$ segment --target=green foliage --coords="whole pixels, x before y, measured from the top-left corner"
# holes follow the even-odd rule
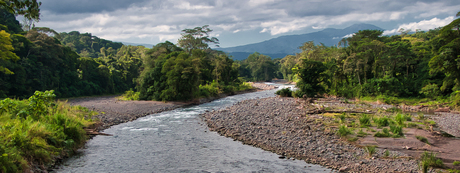
[[[360,129],[357,134],[357,137],[364,137],[368,135],[368,134],[364,132],[362,131],[364,130]]]
[[[373,157],[371,156],[376,153],[376,146],[372,145],[368,146],[365,146],[364,149],[368,154],[369,157]]]
[[[374,134],[374,137],[390,137],[391,136],[388,129],[387,128],[383,128],[381,133],[379,130],[378,132]]]
[[[357,137],[351,137],[347,139],[347,141],[351,142],[355,142],[360,139]]]
[[[282,89],[281,89],[277,91],[276,92],[275,94],[280,96],[283,97],[292,97],[292,90],[291,92],[290,88],[284,88]]]
[[[296,74],[300,77],[300,81],[296,83],[296,85],[299,89],[297,95],[300,96],[306,95],[308,97],[313,97],[319,94],[321,95],[322,94],[326,92],[326,88],[324,87],[322,83],[325,82],[326,76],[325,72],[327,68],[326,67],[322,62],[318,61],[310,60],[306,59],[302,59],[302,62],[299,67],[298,65],[296,70],[294,70]]]
[[[182,48],[187,52],[192,52],[192,50],[200,49],[203,50],[208,49],[209,47],[208,43],[213,43],[217,45],[218,48],[219,40],[215,37],[209,37],[209,33],[213,31],[209,28],[209,25],[205,25],[201,27],[196,27],[193,29],[185,29],[181,31],[184,33],[180,34],[183,36],[178,40],[178,45]]]
[[[444,164],[441,159],[436,158],[436,154],[432,153],[433,152],[429,153],[426,151],[420,155],[419,168],[423,173],[427,173],[428,172],[428,168],[432,167],[433,168],[443,168],[444,166]]]
[[[344,137],[353,133],[352,132],[346,125],[340,125],[338,131],[337,129],[337,133],[340,137]]]
[[[207,97],[214,97],[218,96],[221,92],[219,88],[219,84],[216,82],[212,82],[214,83],[204,85],[200,85],[199,88],[200,92],[200,96]]]
[[[136,92],[131,90],[126,91],[121,97],[121,100],[139,100],[139,96],[140,92]]]
[[[380,128],[385,127],[390,125],[390,120],[389,118],[385,116],[386,117],[382,117],[378,118],[379,117],[374,118],[374,123],[376,123],[378,128]]]
[[[363,127],[367,127],[371,126],[371,117],[367,114],[361,114],[361,116],[359,118],[360,126]]]
[[[390,154],[389,150],[385,150],[384,155],[385,158],[388,158]]]
[[[425,96],[430,98],[434,98],[440,95],[441,93],[441,92],[437,84],[428,84],[422,88],[421,89],[419,93],[425,95]]]
[[[460,161],[454,161],[453,164],[455,166],[460,165]]]
[[[398,125],[403,126],[405,125],[405,122],[407,119],[405,115],[400,113],[397,113],[395,117],[394,118],[395,121]]]
[[[276,72],[278,68],[275,64],[271,57],[256,52],[248,56],[248,58],[240,62],[239,63],[238,71],[240,76],[252,81],[270,81],[274,78],[276,77],[275,71]]]
[[[403,132],[403,127],[399,125],[394,126],[390,125],[390,130],[393,134],[392,137],[395,138],[402,137],[404,135]]]
[[[216,96],[220,93],[232,93],[243,88],[249,88],[248,84],[243,84],[238,78],[237,68],[232,60],[225,54],[221,52],[209,50],[193,49],[187,52],[169,42],[158,44],[148,51],[144,61],[144,68],[138,79],[138,84],[136,88],[140,92],[139,99],[144,100],[159,100],[164,101],[185,100],[192,100],[201,96],[203,97]]]
[[[33,162],[37,164],[47,164],[52,163],[56,156],[70,154],[79,147],[83,145],[87,139],[86,132],[83,128],[92,124],[91,119],[91,113],[75,107],[71,107],[67,104],[60,102],[52,102],[54,95],[52,91],[41,92],[37,92],[27,100],[21,100],[5,99],[0,101],[0,142],[0,166],[0,172],[23,172],[29,169],[29,165]],[[17,116],[22,114],[26,116]]]
[[[421,140],[419,141],[423,142],[427,144],[430,144],[427,139],[428,138],[426,138],[422,136],[416,135],[416,137],[415,135],[416,139]]]

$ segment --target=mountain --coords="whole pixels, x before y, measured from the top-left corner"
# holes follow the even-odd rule
[[[383,29],[371,24],[363,24],[355,24],[349,27],[342,29],[335,29],[331,28],[325,29],[321,31],[310,33],[298,35],[292,35],[282,36],[268,40],[258,43],[226,48],[217,48],[217,50],[220,50],[230,54],[234,59],[238,60],[242,60],[247,58],[247,56],[255,52],[258,52],[262,54],[267,55],[273,58],[282,58],[288,55],[292,55],[301,51],[298,48],[304,43],[310,41],[314,41],[315,44],[323,43],[327,46],[332,46],[337,45],[340,40],[345,36],[354,33],[358,32],[360,30],[383,30]]]
[[[155,45],[151,44],[139,43],[121,42],[125,45],[138,46],[143,46],[147,48],[151,48]]]

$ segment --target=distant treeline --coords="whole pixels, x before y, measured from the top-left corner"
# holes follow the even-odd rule
[[[296,81],[299,88],[298,96],[312,96],[325,94],[352,98],[368,96],[412,97],[425,98],[450,98],[457,106],[460,101],[460,29],[460,18],[457,18],[448,25],[428,31],[419,31],[413,32],[401,29],[401,35],[383,36],[383,31],[373,30],[363,30],[356,33],[351,37],[345,38],[338,43],[339,47],[329,47],[322,45],[315,45],[312,40],[300,46],[301,52],[295,55],[289,55],[281,59],[271,59],[257,53],[251,55],[245,60],[241,62],[240,75],[255,80],[266,80],[272,77],[284,78],[290,81]],[[257,59],[259,64],[250,63]],[[271,76],[266,79],[262,76]]]

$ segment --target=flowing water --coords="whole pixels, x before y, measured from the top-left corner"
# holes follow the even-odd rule
[[[332,170],[316,165],[308,164],[300,160],[279,159],[277,154],[262,150],[222,136],[208,130],[206,124],[200,118],[199,114],[214,109],[221,109],[240,101],[248,99],[270,97],[274,96],[274,90],[270,90],[227,97],[204,104],[151,115],[130,122],[117,125],[105,130],[104,133],[114,134],[111,136],[96,136],[87,143],[83,149],[79,150],[79,154],[67,160],[53,171],[58,172],[156,172],[160,173],[165,172],[278,172],[328,172]]]

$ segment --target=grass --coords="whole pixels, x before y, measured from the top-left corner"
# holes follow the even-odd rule
[[[371,126],[371,117],[367,114],[362,114],[359,118],[360,127],[367,127]]]
[[[429,153],[425,151],[425,152],[420,155],[419,168],[423,173],[427,173],[429,168],[443,168],[444,166],[444,164],[441,159],[436,158],[436,154],[432,153],[434,152]]]
[[[338,130],[337,133],[340,137],[346,137],[348,135],[352,134],[352,131],[345,125],[340,125]]]
[[[131,90],[128,90],[130,91],[126,91],[123,95],[122,93],[122,96],[118,97],[119,100],[126,100],[124,101],[131,100],[139,100],[139,98],[140,92],[135,92]]]
[[[453,164],[455,166],[460,165],[460,161],[454,161]]]
[[[372,145],[368,146],[365,146],[364,149],[368,155],[369,157],[373,157],[371,156],[376,153],[376,146]]]
[[[377,128],[380,128],[385,127],[390,125],[390,120],[389,118],[385,116],[386,117],[377,118],[379,117],[374,118],[374,123],[378,124],[377,125]]]
[[[64,102],[54,102],[54,95],[53,91],[48,91],[42,92],[36,91],[34,95],[27,100],[5,99],[0,101],[0,142],[0,172],[30,172],[30,167],[32,163],[40,165],[46,165],[52,163],[57,156],[69,155],[73,154],[76,149],[80,147],[86,142],[87,136],[84,128],[93,124],[91,117],[94,113],[82,107],[72,107]]]
[[[360,129],[357,134],[357,137],[364,137],[368,135],[368,134],[364,132],[362,131],[364,130]]]
[[[416,138],[417,139],[421,141],[422,142],[427,143],[425,144],[430,144],[428,141],[428,139],[422,136],[417,136],[419,135],[415,136]]]

